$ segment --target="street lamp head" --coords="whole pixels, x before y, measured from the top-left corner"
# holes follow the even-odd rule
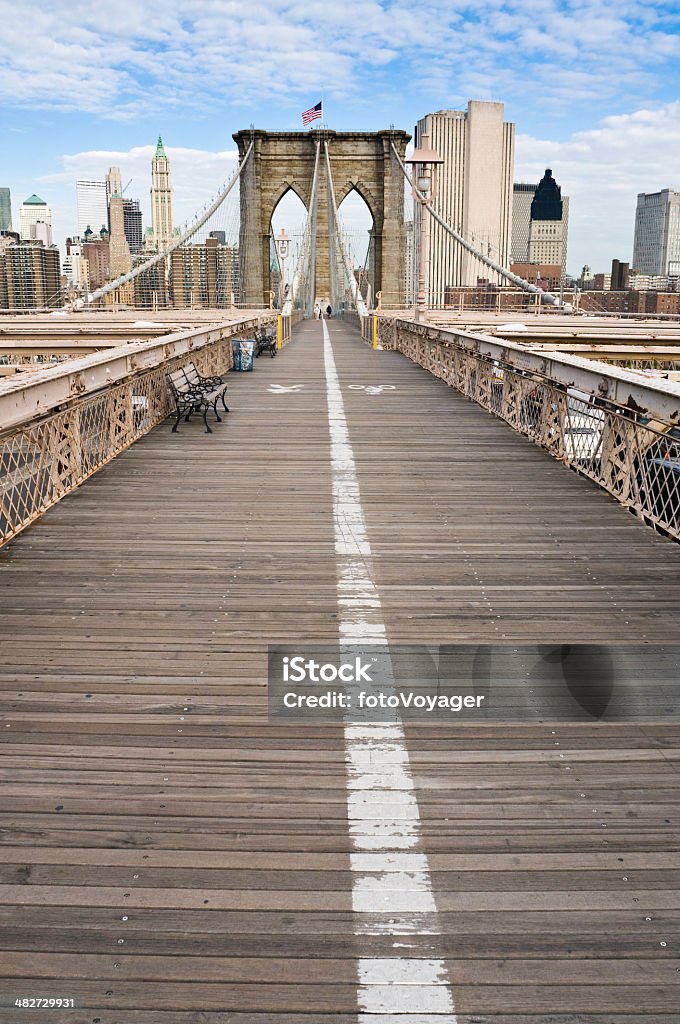
[[[424,193],[429,193],[432,181],[431,175],[427,169],[423,169],[417,176],[416,182],[418,190]]]
[[[435,150],[429,147],[429,134],[423,133],[420,139],[420,146],[416,148],[410,158],[406,160],[406,163],[416,165],[433,166],[444,163],[444,158]]]
[[[278,254],[280,259],[286,259],[288,255],[290,239],[283,227],[275,238]]]
[[[437,166],[445,161],[436,150],[430,148],[428,133],[422,133],[420,140],[420,146],[414,150],[413,154],[406,162],[413,165],[414,184],[423,197],[429,197],[434,191],[434,179]]]

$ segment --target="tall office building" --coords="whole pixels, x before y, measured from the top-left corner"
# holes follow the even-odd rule
[[[172,193],[169,162],[159,135],[155,157],[152,161],[151,209],[154,246],[159,251],[167,247],[173,238]]]
[[[106,197],[108,205],[112,196],[117,195],[122,196],[123,192],[122,183],[121,172],[118,167],[110,167],[108,172],[105,177]]]
[[[438,151],[444,162],[438,169],[438,181],[434,207],[443,218],[477,248],[506,268],[510,261],[512,193],[515,125],[504,121],[504,104],[470,100],[466,111],[444,110],[424,116],[416,125],[416,145],[420,145],[421,135],[428,133],[431,147]],[[476,284],[481,267],[473,257],[461,249],[441,226],[431,221],[429,227],[429,297],[434,304],[443,304],[446,287]],[[419,204],[415,211],[415,234],[418,238],[421,210]],[[485,277],[493,279],[493,272],[484,270]]]
[[[512,219],[511,257],[512,263],[528,263],[529,240],[531,221],[531,206],[537,188],[537,184],[521,183],[514,183],[513,188]]]
[[[0,187],[0,231],[12,231],[12,226],[11,201],[10,189],[6,187]]]
[[[78,180],[76,184],[78,217],[78,234],[84,238],[88,226],[97,235],[101,230],[102,226],[108,227],[108,210],[106,186],[105,181],[85,180]]]
[[[569,197],[562,196],[560,187],[552,176],[552,171],[548,167],[542,180],[537,184],[516,183],[513,187],[512,244],[511,251],[513,264],[559,265],[562,269],[562,277],[566,276],[569,207]]]
[[[142,221],[142,214],[139,200],[123,198],[123,205],[124,223],[125,235],[132,255],[143,253],[144,241],[144,237]]]
[[[112,194],[109,203],[109,213],[111,225],[109,244],[109,266],[111,281],[131,271],[132,265],[131,255],[124,229],[124,218],[123,197],[118,194]],[[123,303],[130,304],[133,299],[133,285],[129,282],[119,288],[116,300]]]
[[[638,194],[637,202],[633,254],[633,268],[643,274],[656,275],[673,275],[680,274],[680,193],[669,188],[659,192]]]
[[[50,208],[44,200],[34,194],[25,200],[20,209],[20,234],[22,239],[27,240],[31,240],[31,227],[36,224],[42,223],[51,227],[52,221],[52,216]]]

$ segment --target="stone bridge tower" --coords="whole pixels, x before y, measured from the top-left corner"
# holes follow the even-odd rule
[[[286,192],[293,189],[309,211],[317,140],[321,143],[317,200],[316,235],[316,296],[330,296],[329,230],[328,225],[328,188],[323,142],[327,141],[337,206],[354,188],[368,205],[373,220],[374,256],[374,288],[381,291],[384,305],[397,305],[403,302],[404,254],[404,177],[392,150],[392,142],[403,161],[410,136],[401,130],[385,130],[377,132],[338,132],[325,129],[310,131],[267,132],[262,130],[243,130],[233,134],[242,160],[251,141],[255,147],[241,177],[240,255],[242,263],[241,278],[245,285],[242,300],[249,306],[269,305],[270,241],[271,219],[277,204]]]

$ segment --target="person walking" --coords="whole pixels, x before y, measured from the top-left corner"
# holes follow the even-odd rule
[[[330,319],[332,315],[332,308],[330,304],[326,307],[326,309],[327,317]]]

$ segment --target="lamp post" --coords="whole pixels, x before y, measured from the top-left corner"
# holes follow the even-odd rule
[[[415,320],[426,320],[428,305],[429,254],[428,241],[428,217],[424,207],[436,197],[436,176],[437,166],[445,161],[437,152],[429,147],[429,134],[423,133],[420,139],[420,145],[406,162],[413,165],[412,178],[412,193],[414,202],[420,203],[420,227],[418,249],[418,289],[415,316]]]
[[[281,277],[279,291],[279,307],[282,308],[285,291],[285,275],[284,271],[285,261],[289,253],[290,239],[283,227],[275,239],[277,253],[281,269]]]

